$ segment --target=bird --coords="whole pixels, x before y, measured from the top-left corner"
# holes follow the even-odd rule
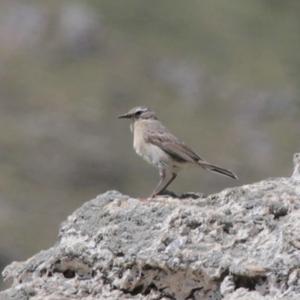
[[[155,112],[150,108],[142,106],[138,106],[131,109],[126,113],[118,116],[119,119],[130,119],[131,121],[130,128],[133,134],[133,147],[137,154],[149,163],[155,166],[159,171],[160,180],[150,196],[150,198],[153,198],[165,191],[169,185],[173,182],[177,175],[185,166],[192,165],[197,165],[204,169],[230,177],[234,179],[238,179],[237,175],[231,171],[216,165],[210,163],[203,159],[187,145],[168,130],[159,120]]]

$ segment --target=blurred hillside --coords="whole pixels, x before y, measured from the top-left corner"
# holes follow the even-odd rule
[[[163,1],[111,1],[107,0],[75,1],[27,1],[3,0],[0,4],[0,196],[0,268],[12,260],[23,259],[53,243],[60,222],[84,201],[109,189],[116,189],[134,196],[148,195],[158,179],[156,170],[144,163],[132,150],[132,139],[127,124],[116,119],[117,115],[136,105],[147,105],[156,110],[164,122],[206,159],[236,171],[239,175],[241,184],[271,176],[285,176],[289,174],[292,153],[299,151],[300,114],[300,2],[295,0],[218,1],[214,0],[194,1],[167,0]],[[214,192],[237,183],[222,177],[195,169],[183,173],[171,187],[178,192],[189,191]]]

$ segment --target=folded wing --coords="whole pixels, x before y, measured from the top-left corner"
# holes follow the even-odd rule
[[[197,162],[202,159],[196,153],[183,143],[178,140],[175,136],[168,132],[163,131],[165,132],[162,133],[158,132],[148,132],[147,136],[145,137],[145,141],[148,143],[154,144],[160,148],[173,158],[175,160],[179,162],[188,162],[193,163]]]

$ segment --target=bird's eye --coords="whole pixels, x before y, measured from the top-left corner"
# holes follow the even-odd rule
[[[139,112],[138,110],[135,114],[136,116],[140,116],[142,113],[141,109]]]

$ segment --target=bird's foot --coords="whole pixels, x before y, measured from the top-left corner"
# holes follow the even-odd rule
[[[155,199],[158,194],[152,194],[148,197],[139,197],[138,200],[142,202],[148,202]]]
[[[197,199],[206,197],[206,194],[202,193],[188,192],[186,193],[184,193],[179,196],[180,199],[190,199],[188,198]]]
[[[144,202],[148,202],[150,198],[151,201],[150,197],[144,198],[146,197],[140,197],[136,199],[140,200],[138,201]]]
[[[179,196],[175,193],[171,191],[167,190],[157,193],[152,193],[149,197],[145,199],[146,202],[146,200],[150,201],[154,199],[159,196],[166,197],[178,198]]]
[[[166,196],[174,198],[178,198],[178,195],[174,192],[167,190],[164,191],[159,194],[161,196]]]

